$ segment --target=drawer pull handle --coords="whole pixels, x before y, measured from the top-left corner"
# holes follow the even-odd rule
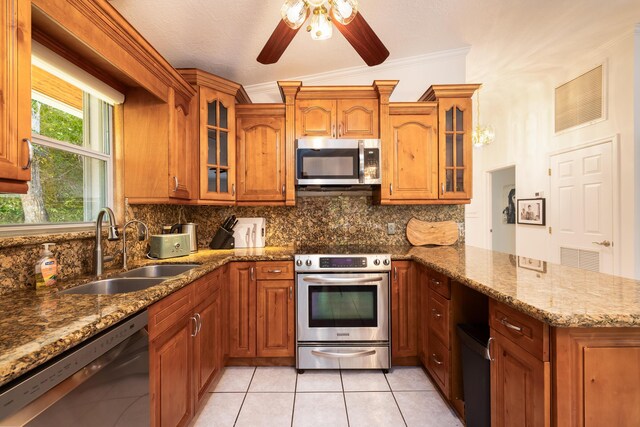
[[[173,176],[174,182],[174,192],[177,192],[179,188],[179,180],[177,176]]]
[[[202,319],[200,314],[198,313],[196,313],[195,316],[197,320],[197,323],[196,336],[200,333],[202,326]]]
[[[195,337],[197,335],[198,329],[198,322],[196,317],[194,316],[192,316],[191,319],[194,323],[194,327],[193,332],[191,335],[191,337]]]
[[[250,280],[253,281],[255,280],[255,269],[256,268],[252,267],[250,269]]]
[[[432,313],[433,317],[437,319],[443,316],[435,309],[432,309]]]
[[[494,362],[495,360],[492,356],[492,343],[494,339],[493,337],[490,337],[487,343],[487,358],[488,358],[490,362]]]
[[[274,269],[276,270],[269,270],[266,272],[276,274],[282,273],[282,270],[278,269]]]
[[[520,333],[522,333],[522,328],[518,326],[512,324],[506,319],[508,318],[503,318],[500,322],[506,327]]]
[[[22,141],[26,143],[28,148],[28,154],[29,152],[27,163],[23,166],[22,167],[23,170],[26,170],[30,168],[32,164],[34,155],[34,151],[33,146],[30,139],[26,138],[25,137]]]
[[[441,285],[441,282],[437,280],[432,278],[431,280],[431,284],[432,282],[433,284],[438,286]]]
[[[443,362],[438,360],[436,354],[434,354],[436,353],[432,354],[432,360],[438,365],[443,365]]]
[[[310,352],[314,355],[329,358],[354,358],[375,355],[377,350],[371,350],[367,350],[350,353],[337,353],[317,350],[313,350]]]

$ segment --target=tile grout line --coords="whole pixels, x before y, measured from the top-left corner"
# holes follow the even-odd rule
[[[342,391],[344,404],[345,406],[345,412],[347,420],[347,427],[350,427],[350,423],[349,418],[347,406],[346,397],[344,386],[342,373],[342,369],[339,369],[339,371],[341,382]]]
[[[252,382],[255,375],[255,373],[257,369],[258,368],[254,367],[254,371],[251,376],[251,378],[248,385],[240,407],[237,414],[233,425],[236,426],[241,412],[247,396],[251,383]]]
[[[297,386],[299,373],[298,373],[297,369],[293,368],[295,369],[296,377],[294,389],[294,397],[292,409],[291,418],[291,427],[293,427],[295,411],[295,406],[297,394]]]
[[[404,415],[399,405],[397,400],[393,389],[391,386],[389,381],[387,377],[388,374],[383,373],[383,374],[391,392],[392,396],[401,416],[405,426],[409,426],[408,425],[404,417]]]

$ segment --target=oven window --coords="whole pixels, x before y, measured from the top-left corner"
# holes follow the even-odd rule
[[[309,286],[309,327],[378,327],[377,295],[378,289],[376,285],[356,286]]]
[[[358,179],[358,150],[350,149],[323,149],[319,150],[305,149],[299,149],[297,153],[298,173],[298,179],[321,179],[327,177],[337,179]]]

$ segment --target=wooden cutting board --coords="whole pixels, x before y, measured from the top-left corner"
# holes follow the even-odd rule
[[[416,218],[411,218],[407,224],[406,231],[407,238],[410,243],[415,246],[430,245],[450,245],[455,243],[458,239],[459,230],[457,225],[454,221],[432,222],[423,221]]]

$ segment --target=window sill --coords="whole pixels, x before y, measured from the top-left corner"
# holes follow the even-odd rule
[[[0,248],[4,248],[29,245],[36,245],[49,242],[56,243],[66,242],[72,240],[91,239],[95,238],[95,223],[78,223],[74,224],[63,224],[57,225],[51,224],[47,224],[28,226],[0,226]]]

